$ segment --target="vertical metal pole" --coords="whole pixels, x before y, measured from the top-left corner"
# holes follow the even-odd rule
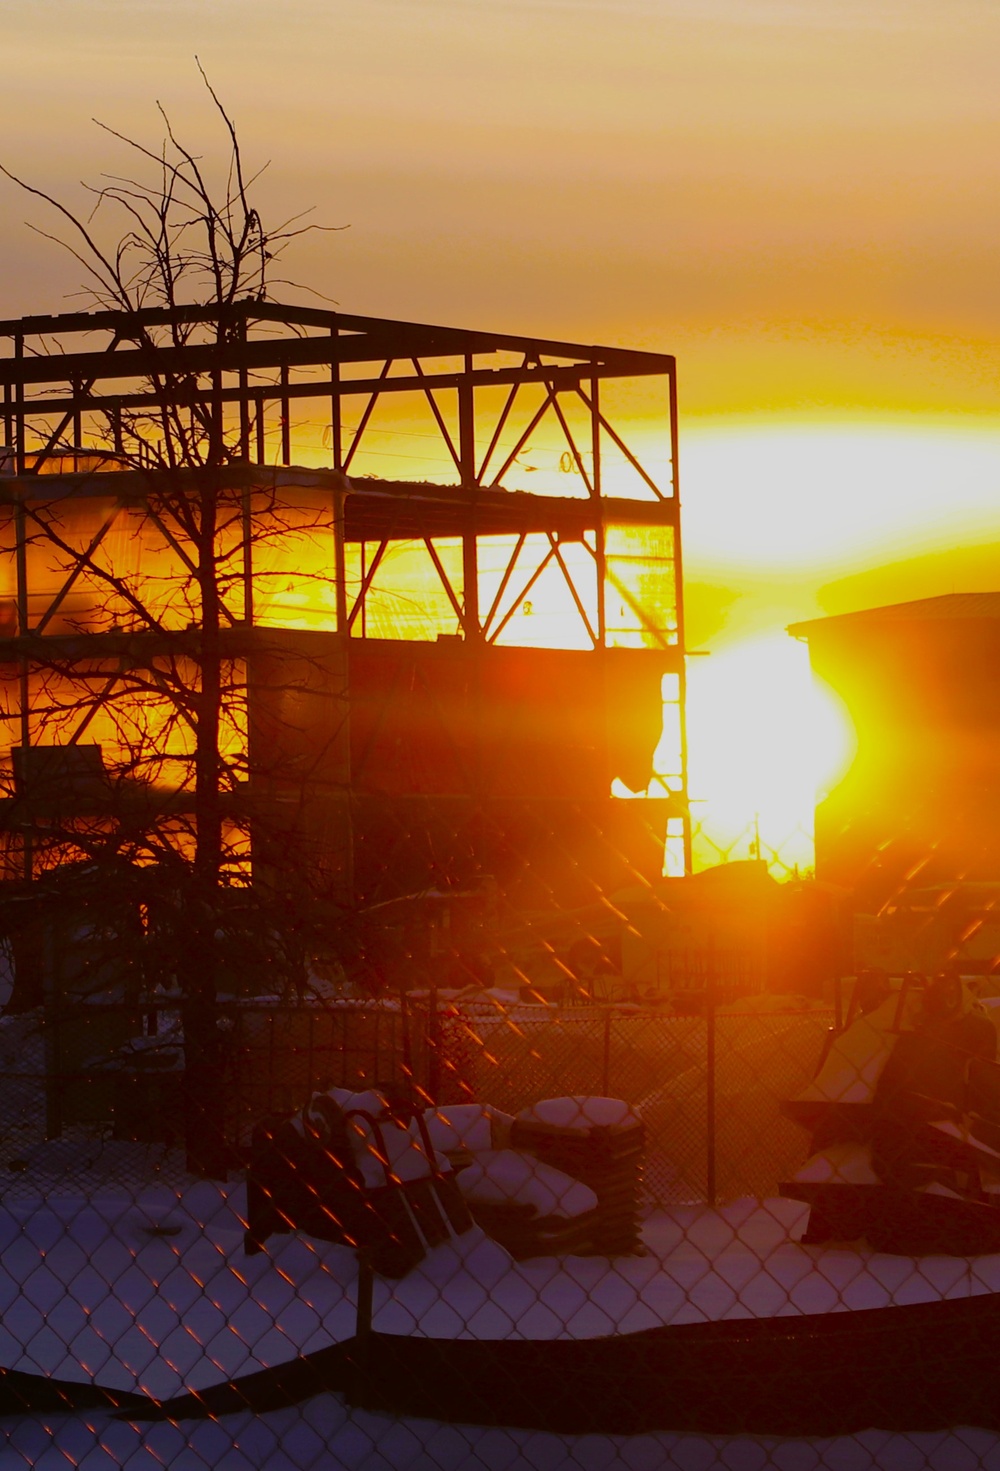
[[[243,616],[246,624],[251,627],[254,621],[253,550],[253,494],[251,484],[245,483],[241,493],[241,508],[243,551]]]
[[[340,488],[334,494],[334,541],[336,616],[338,632],[345,632],[347,623],[346,554],[346,496]],[[340,385],[340,365],[338,353],[339,330],[335,327],[330,330],[331,342],[331,444],[332,466],[335,471],[343,474],[342,399]]]
[[[15,555],[17,590],[18,632],[22,639],[27,637],[30,632],[27,551],[27,515],[24,502],[25,490],[23,484],[19,489],[15,512],[15,526],[16,544]],[[28,744],[28,712],[26,708],[21,709],[21,730],[22,744]],[[22,657],[23,672],[26,676],[27,667]]]
[[[440,1086],[440,1039],[437,986],[432,985],[429,994],[429,1004],[427,1038],[428,1065],[427,1070],[427,1091],[431,1105],[436,1106],[439,1100]]]
[[[481,661],[485,645],[481,625],[478,578],[478,521],[476,501],[478,487],[475,436],[475,409],[473,379],[473,354],[467,353],[464,358],[464,373],[458,388],[459,434],[459,453],[462,487],[466,504],[463,537],[463,630],[466,647],[475,653],[468,663],[467,706],[470,735],[469,763],[471,795],[476,802],[483,791],[484,749],[482,683],[483,673]],[[475,828],[479,821],[478,814],[473,820]]]
[[[80,405],[80,395],[81,383],[79,379],[73,379],[72,384],[73,406],[73,425],[72,432],[73,436],[74,464],[73,469],[77,468],[75,452],[82,447],[83,434],[82,429],[82,415]]]
[[[54,1139],[61,1136],[63,1121],[63,1088],[62,1065],[59,1031],[59,1012],[62,1001],[57,965],[58,954],[51,914],[44,914],[41,919],[44,928],[42,946],[44,1014],[44,1043],[46,1098],[45,1139]]]
[[[15,471],[18,476],[22,476],[25,471],[24,385],[19,375],[14,388],[15,397],[14,418]],[[24,356],[24,335],[18,332],[14,337],[14,356],[17,367],[21,367]]]
[[[345,692],[344,706],[348,730],[345,745],[345,769],[342,773],[343,787],[343,826],[344,888],[348,905],[354,904],[354,816],[351,795],[350,748],[351,707],[350,662],[349,658],[346,551],[346,494],[342,484],[333,493],[333,534],[336,628],[342,639],[342,688]],[[342,403],[339,351],[339,329],[334,325],[330,328],[331,418],[331,445],[332,469],[343,476]]]
[[[289,371],[287,365],[283,364],[280,371],[280,380],[282,391],[280,402],[281,424],[281,462],[285,467],[291,464],[290,417],[290,402],[287,391],[289,380]]]
[[[367,638],[367,597],[364,590],[365,586],[367,571],[366,542],[362,540],[360,544],[360,585],[359,596],[361,600],[361,613],[360,617],[362,638]]]
[[[212,431],[214,442],[211,450],[212,464],[222,464],[224,457],[223,449],[224,439],[224,408],[222,394],[223,384],[221,370],[214,370],[212,374]]]
[[[471,354],[466,354],[464,375],[459,387],[459,452],[462,486],[466,498],[468,519],[463,534],[464,633],[467,641],[478,641],[481,635],[478,587],[478,554],[475,503],[477,484],[476,474],[474,393],[472,380],[473,360]]]
[[[243,612],[244,622],[252,627],[254,620],[253,553],[253,493],[251,485],[248,481],[243,485],[241,493],[241,530],[243,545]]]
[[[678,670],[678,714],[680,749],[683,838],[685,873],[693,873],[693,859],[690,808],[688,796],[688,752],[686,712],[686,642],[683,597],[683,565],[680,520],[679,451],[679,424],[676,367],[675,361],[671,359],[668,375],[669,399],[669,426],[671,449],[671,478],[674,515],[674,569],[679,663]]]
[[[337,632],[346,634],[348,616],[347,599],[346,546],[346,496],[341,489],[333,492],[335,580],[336,617]]]
[[[22,487],[15,511],[17,602],[19,635],[23,640],[29,633],[29,619],[26,516]],[[30,695],[30,665],[27,650],[23,648],[18,658],[19,719],[20,741],[22,752],[22,770],[27,781],[28,750],[31,744]],[[22,828],[22,876],[28,882],[33,876],[33,844],[30,823],[30,799],[28,824]]]
[[[239,450],[239,459],[247,464],[250,459],[251,425],[248,374],[245,365],[241,365],[238,372],[240,429]],[[246,343],[246,325],[245,320],[241,325],[240,341],[241,349]]]
[[[613,774],[610,753],[609,725],[618,718],[618,711],[612,709],[607,687],[607,651],[606,590],[607,577],[606,560],[606,538],[602,492],[600,424],[599,379],[595,371],[590,380],[591,402],[592,500],[595,521],[594,538],[598,652],[600,660],[599,675],[603,690],[603,707],[605,716],[602,728],[605,790],[609,792]]]
[[[605,533],[602,496],[599,393],[599,379],[595,374],[591,379],[591,420],[592,476],[593,498],[596,521],[595,532],[595,563],[597,586],[597,614],[599,646],[606,647],[607,634],[606,619],[606,572]]]
[[[257,393],[256,402],[255,427],[256,431],[256,463],[262,466],[266,464],[265,399],[263,391]]]
[[[610,1097],[611,1040],[611,1013],[609,1009],[605,1009],[604,1018],[603,1042],[602,1079],[602,1096]]]
[[[15,515],[18,635],[24,640],[29,632],[26,510],[24,504],[24,486],[19,491]],[[20,741],[25,762],[30,744],[30,667],[27,652],[23,650],[19,657]],[[13,433],[16,475],[20,478],[25,474],[25,425],[23,381],[18,377],[15,386]],[[22,875],[29,882],[33,875],[33,845],[31,827],[23,828],[22,847]],[[18,367],[24,362],[24,335],[18,332],[14,338],[14,356]]]
[[[356,1333],[359,1343],[369,1339],[372,1331],[374,1271],[369,1254],[362,1250],[359,1254],[358,1292],[356,1322]]]
[[[247,480],[241,490],[241,527],[243,562],[242,576],[243,586],[243,620],[248,626],[252,626],[254,617],[252,539],[252,492],[250,484]],[[250,464],[251,428],[248,372],[244,360],[238,366],[239,422],[239,460],[245,467]],[[239,321],[238,340],[241,360],[245,352],[247,341],[247,323],[245,316]]]
[[[400,1047],[400,1067],[408,1098],[415,1101],[414,1086],[415,1076],[413,1064],[413,1050],[411,1032],[412,1017],[407,1005],[406,978],[406,967],[400,969]]]
[[[338,471],[343,471],[340,375],[340,365],[337,349],[339,333],[337,328],[333,326],[330,330],[331,344],[331,444],[333,468]]]
[[[358,1267],[355,1339],[353,1347],[350,1381],[347,1393],[348,1403],[360,1405],[364,1402],[370,1362],[372,1330],[374,1270],[369,1252],[363,1248],[358,1250]]]

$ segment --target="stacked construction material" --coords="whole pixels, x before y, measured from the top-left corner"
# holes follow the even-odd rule
[[[593,1224],[592,1253],[606,1255],[628,1255],[639,1250],[639,1201],[645,1134],[643,1120],[623,1101],[598,1097],[575,1096],[541,1101],[519,1113],[512,1127],[511,1143],[514,1148],[529,1151],[540,1161],[587,1185],[597,1197],[597,1214]]]
[[[510,1149],[480,1153],[458,1176],[459,1189],[477,1224],[517,1260],[544,1255],[586,1255],[595,1253],[599,1219],[598,1199],[593,1189],[526,1153]]]
[[[384,1096],[375,1092],[354,1093],[334,1088],[314,1096],[300,1114],[255,1128],[247,1179],[247,1228],[244,1245],[248,1255],[261,1250],[269,1235],[294,1230],[366,1250],[377,1272],[399,1278],[424,1258],[427,1249],[469,1229],[472,1219],[459,1191],[449,1162],[433,1148],[421,1112],[406,1120],[392,1110]]]
[[[425,1111],[425,1124],[432,1147],[450,1162],[457,1173],[458,1187],[477,1224],[518,1260],[543,1255],[592,1254],[595,1250],[595,1230],[599,1216],[597,1195],[591,1188],[530,1154],[508,1147],[514,1118],[486,1104],[445,1105]]]
[[[783,1111],[812,1132],[811,1157],[779,1191],[810,1206],[809,1223],[802,1240],[807,1245],[864,1238],[874,1250],[905,1255],[976,1255],[1000,1251],[1000,1072],[995,1060],[997,1037],[992,1023],[977,1006],[958,977],[946,972],[929,980],[908,976],[898,989],[855,987],[862,1000],[851,1008],[845,1030],[834,1038],[815,1080],[799,1096],[783,1105]]]

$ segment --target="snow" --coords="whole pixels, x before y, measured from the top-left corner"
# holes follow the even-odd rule
[[[971,1129],[968,1125],[948,1120],[941,1120],[933,1123],[929,1126],[947,1137],[958,1141],[970,1149],[975,1151],[993,1161],[1000,1159],[1000,1152],[994,1149],[976,1136],[972,1131],[975,1126],[973,1122]]]
[[[441,1105],[425,1110],[425,1119],[431,1144],[440,1153],[489,1151],[497,1146],[499,1132],[509,1132],[509,1126],[513,1121],[512,1117],[488,1105],[472,1103],[465,1104]]]
[[[296,1235],[272,1237],[265,1252],[248,1258],[243,1252],[243,1189],[202,1182],[185,1188],[152,1187],[135,1200],[123,1189],[88,1197],[54,1196],[44,1204],[16,1199],[0,1212],[0,1365],[38,1374],[144,1392],[158,1399],[220,1383],[348,1338],[355,1330],[356,1264],[352,1250]],[[402,1281],[375,1280],[373,1325],[378,1332],[453,1338],[582,1338],[709,1320],[822,1313],[1000,1292],[1000,1256],[909,1258],[796,1243],[808,1207],[786,1200],[736,1202],[719,1210],[690,1205],[649,1219],[643,1233],[647,1256],[623,1258],[539,1258],[517,1263],[477,1228],[436,1248]]]
[[[157,1399],[219,1383],[350,1337],[355,1329],[356,1265],[353,1251],[296,1235],[272,1238],[265,1253],[248,1258],[242,1250],[243,1187],[164,1182],[136,1193],[123,1186],[9,1199],[0,1213],[0,1364],[62,1379],[142,1391]],[[643,1228],[647,1256],[628,1258],[540,1258],[518,1264],[477,1229],[428,1253],[424,1263],[400,1282],[375,1281],[374,1326],[378,1332],[464,1338],[585,1337],[709,1319],[796,1315],[958,1298],[1000,1291],[1000,1258],[912,1258],[796,1243],[808,1209],[795,1201],[744,1201],[715,1210],[691,1205],[652,1217]],[[828,1440],[668,1434],[581,1437],[400,1419],[346,1408],[341,1396],[326,1392],[298,1406],[261,1415],[239,1414],[201,1422],[130,1424],[103,1411],[6,1417],[0,1424],[0,1466],[14,1468],[150,1471],[211,1465],[250,1471],[337,1465],[352,1471],[439,1467],[444,1471],[594,1471],[669,1466],[675,1471],[753,1471],[774,1466],[782,1471],[915,1471],[944,1465],[959,1471],[1000,1464],[1000,1439],[992,1432],[957,1428],[944,1434],[886,1435],[876,1431]]]
[[[345,1113],[359,1111],[367,1114],[374,1118],[380,1118],[388,1113],[388,1101],[384,1095],[373,1090],[354,1092],[339,1088],[330,1088],[326,1093]]]
[[[12,1201],[0,1214],[0,1365],[117,1389],[135,1389],[159,1398],[270,1366],[352,1334],[355,1314],[348,1292],[357,1275],[352,1250],[293,1236],[277,1238],[273,1254],[246,1258],[242,1245],[243,1187],[231,1190],[203,1182],[183,1191],[153,1186],[136,1201],[125,1188],[95,1197],[53,1196],[43,1206],[29,1200]]]
[[[835,1144],[812,1156],[792,1177],[794,1182],[822,1184],[831,1183],[855,1185],[877,1185],[881,1183],[871,1165],[869,1144],[851,1141]]]
[[[332,1087],[326,1094],[345,1114],[347,1136],[362,1180],[367,1188],[374,1189],[384,1185],[390,1177],[401,1182],[428,1178],[435,1169],[448,1174],[452,1167],[444,1155],[434,1151],[434,1159],[429,1158],[422,1132],[416,1118],[405,1125],[391,1115],[387,1101],[381,1094],[372,1091],[356,1093]],[[321,1136],[327,1131],[327,1121],[316,1105],[325,1095],[314,1095],[306,1113]],[[290,1122],[303,1136],[306,1129],[301,1118],[296,1115]]]
[[[623,1100],[597,1097],[575,1096],[543,1100],[517,1115],[520,1121],[545,1124],[550,1127],[578,1133],[586,1133],[594,1127],[618,1130],[637,1127],[642,1123],[639,1117]]]
[[[598,1207],[598,1197],[588,1186],[523,1152],[508,1150],[478,1152],[471,1165],[459,1172],[458,1183],[464,1197],[472,1204],[494,1205],[515,1202],[531,1206],[537,1216],[577,1217]]]
[[[909,1029],[915,1004],[914,997],[905,998],[902,1008],[898,996],[893,994],[871,1013],[857,1017],[850,1027],[833,1038],[827,1055],[817,1076],[797,1097],[796,1101],[850,1104],[871,1104],[878,1081],[891,1053],[900,1029]]]
[[[501,1427],[450,1425],[347,1408],[339,1394],[321,1394],[297,1406],[261,1415],[242,1413],[199,1422],[140,1424],[118,1421],[108,1412],[18,1417],[4,1420],[0,1438],[4,1471],[64,1471],[77,1465],[84,1471],[202,1471],[215,1465],[230,1471],[418,1471],[651,1471],[871,1471],[990,1471],[1000,1464],[1000,1438],[993,1432],[962,1426],[948,1431],[901,1434],[870,1430],[851,1436],[815,1439],[739,1435],[713,1436],[664,1432],[631,1436],[573,1436]]]

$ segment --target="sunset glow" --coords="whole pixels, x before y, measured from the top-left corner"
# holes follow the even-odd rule
[[[778,634],[733,642],[706,659],[693,660],[689,678],[688,724],[690,747],[690,780],[694,819],[700,834],[695,843],[703,862],[712,858],[714,848],[737,860],[750,856],[759,836],[762,857],[778,864],[778,871],[812,866],[812,816],[814,805],[845,773],[854,755],[853,729],[846,711],[833,693],[812,679],[806,647]]]
[[[155,143],[159,97],[186,137],[210,152],[213,118],[191,58],[196,52],[232,111],[254,165],[273,160],[258,189],[277,219],[315,205],[317,222],[347,229],[304,237],[280,269],[303,300],[371,314],[669,351],[678,357],[687,646],[711,655],[690,661],[690,756],[695,815],[743,841],[759,814],[764,845],[810,827],[813,791],[843,764],[837,718],[817,732],[804,655],[782,632],[790,622],[889,602],[996,586],[1000,559],[1000,307],[994,271],[1000,153],[992,144],[1000,109],[991,59],[1000,40],[1000,11],[978,0],[900,5],[893,0],[705,0],[480,3],[476,0],[353,0],[330,7],[292,0],[277,11],[259,0],[205,5],[108,0],[99,5],[7,0],[0,23],[7,68],[4,162],[36,184],[91,208],[77,181],[125,166],[119,143],[87,126],[90,116]],[[40,212],[12,193],[0,220],[4,316],[80,305],[78,264],[22,225]],[[393,424],[374,419],[354,474],[434,480],[450,471],[424,402]],[[512,608],[500,642],[586,647],[586,634],[553,577]],[[668,481],[664,405],[640,382],[612,409],[657,477]],[[547,495],[585,494],[578,466],[542,434],[516,467],[524,489]],[[276,567],[265,597],[274,623],[329,625],[330,596]],[[329,425],[309,418],[293,427],[301,464],[329,463]],[[625,459],[609,447],[602,486],[607,495],[641,495]],[[416,588],[427,577],[417,550],[400,548],[394,559]],[[484,598],[498,576],[483,569]]]

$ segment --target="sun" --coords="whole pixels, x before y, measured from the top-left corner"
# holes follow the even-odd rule
[[[813,866],[813,815],[816,802],[840,780],[852,762],[857,742],[844,704],[811,674],[807,648],[782,633],[744,639],[689,662],[687,712],[689,755],[689,782],[696,835],[696,866],[753,856],[759,838],[760,856],[768,860],[778,877],[794,868]]]

